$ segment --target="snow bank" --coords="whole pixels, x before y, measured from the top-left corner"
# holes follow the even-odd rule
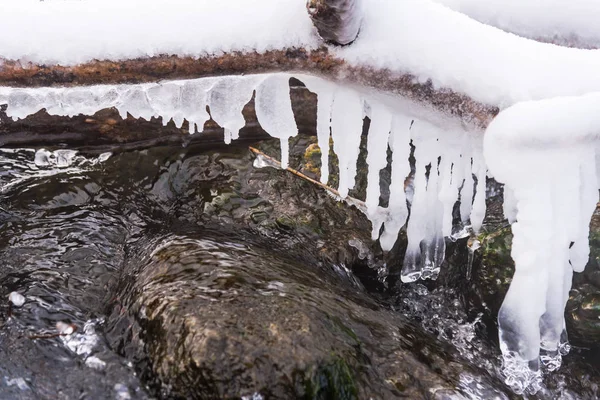
[[[551,42],[562,45],[586,48],[597,48],[600,44],[600,3],[596,0],[489,0],[485,1],[477,0],[434,0],[452,9],[465,14],[478,21],[524,37]]]
[[[557,98],[533,102],[520,103],[500,113],[487,129],[484,141],[484,154],[491,173],[508,188],[509,218],[515,220],[512,226],[513,235],[512,254],[517,269],[499,314],[500,340],[506,363],[505,369],[510,381],[521,391],[539,380],[538,361],[551,370],[559,368],[562,354],[567,348],[564,314],[574,271],[583,272],[589,256],[589,224],[598,200],[598,168],[596,157],[600,135],[600,93],[585,96]]]

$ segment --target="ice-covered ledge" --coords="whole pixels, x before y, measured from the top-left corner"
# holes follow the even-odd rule
[[[564,315],[574,272],[582,272],[589,258],[589,224],[598,200],[598,170],[597,155],[600,142],[600,92],[578,97],[562,97],[532,102],[522,102],[500,113],[487,129],[484,141],[484,152],[489,171],[496,180],[505,184],[505,214],[512,223],[513,238],[512,256],[515,261],[516,271],[498,317],[501,347],[505,358],[505,371],[511,384],[519,391],[534,391],[541,378],[541,370],[554,370],[560,366],[562,357],[568,350]]]

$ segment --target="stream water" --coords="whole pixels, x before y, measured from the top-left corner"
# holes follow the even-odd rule
[[[349,342],[360,339],[363,355],[368,353],[370,369],[357,383],[384,398],[407,397],[406,383],[396,383],[396,389],[380,389],[378,381],[400,351],[413,352],[412,358],[429,366],[438,381],[423,373],[421,382],[412,377],[408,386],[447,385],[451,390],[432,391],[433,387],[424,387],[422,398],[474,399],[517,398],[503,383],[493,317],[469,312],[456,289],[409,284],[385,295],[376,271],[342,263],[317,262],[313,243],[303,243],[304,237],[286,233],[286,221],[279,218],[273,231],[260,221],[274,211],[264,207],[265,199],[251,182],[265,178],[253,176],[252,157],[246,148],[202,149],[166,147],[134,152],[82,156],[67,150],[0,149],[0,300],[0,399],[90,399],[203,398],[197,393],[165,388],[166,380],[173,387],[195,384],[176,379],[168,381],[170,349],[153,343],[169,339],[169,328],[153,329],[142,296],[155,296],[166,301],[178,296],[195,300],[184,307],[205,307],[219,301],[230,305],[224,311],[256,314],[272,312],[257,298],[284,297],[293,303],[289,312],[306,313],[312,326],[328,326],[323,320],[337,313],[356,316],[344,323],[353,333],[339,345],[343,350],[357,347]],[[536,399],[597,399],[599,363],[593,352],[575,348],[560,371],[547,378]],[[315,339],[306,348],[314,348],[314,354],[298,355],[306,360],[329,350]],[[350,389],[338,390],[338,398],[359,398],[361,391],[349,384]],[[215,315],[213,323],[226,332],[235,321]],[[25,297],[22,305],[7,300],[13,291]],[[292,202],[284,186],[278,195],[282,202]],[[262,398],[264,393],[239,393],[240,398]],[[257,225],[241,230],[239,220],[255,221]],[[393,335],[412,339],[401,345],[394,344]],[[344,213],[330,223],[344,226]],[[305,265],[313,263],[320,268],[307,271]],[[329,335],[322,335],[321,343],[327,343]],[[166,320],[163,310],[155,314]],[[166,360],[164,367],[157,360]]]

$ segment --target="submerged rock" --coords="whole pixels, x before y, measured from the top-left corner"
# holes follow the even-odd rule
[[[340,271],[340,275],[272,251],[267,245],[232,234],[221,238],[208,231],[189,236],[169,236],[162,238],[130,260],[125,270],[128,283],[118,289],[119,304],[114,306],[109,321],[109,337],[131,338],[131,343],[116,341],[113,346],[128,349],[129,355],[152,366],[153,377],[164,396],[211,399],[234,398],[259,393],[266,398],[351,399],[404,397],[413,399],[446,398],[451,394],[459,396],[461,375],[482,375],[470,367],[449,347],[438,342],[399,314],[381,307],[344,276],[348,271]],[[484,375],[482,381],[490,388],[499,383]]]

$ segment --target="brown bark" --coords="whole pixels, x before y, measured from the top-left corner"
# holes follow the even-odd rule
[[[74,66],[56,66],[27,64],[11,61],[0,61],[0,85],[22,87],[51,86],[77,86],[99,84],[136,83],[172,79],[196,78],[210,76],[260,73],[286,71],[317,75],[344,84],[359,84],[403,96],[408,99],[458,118],[469,124],[484,128],[498,112],[497,108],[474,101],[468,97],[448,89],[434,89],[431,83],[420,83],[411,75],[376,69],[366,66],[353,66],[330,54],[325,47],[314,51],[299,49],[276,50],[263,53],[230,53],[218,56],[210,56],[197,59],[189,57],[166,56],[120,61],[95,61]]]
[[[312,20],[320,35],[324,40],[337,45],[347,45],[354,41],[359,33],[362,16],[360,12],[360,5],[363,0],[307,0],[307,9]]]

